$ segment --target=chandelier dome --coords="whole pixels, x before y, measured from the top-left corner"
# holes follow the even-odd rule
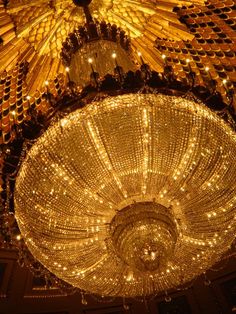
[[[183,284],[191,280],[212,266],[229,247],[235,237],[236,199],[235,195],[236,155],[236,136],[222,120],[204,106],[184,98],[157,94],[129,94],[120,96],[107,98],[75,111],[50,127],[32,147],[23,163],[16,180],[15,199],[16,218],[21,232],[30,251],[40,262],[54,274],[72,285],[93,293],[110,296],[134,296],[154,294]]]

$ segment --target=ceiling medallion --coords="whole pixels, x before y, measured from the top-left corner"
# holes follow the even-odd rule
[[[51,272],[73,286],[89,292],[104,296],[119,296],[128,297],[152,295],[187,283],[214,265],[228,249],[235,238],[236,226],[235,222],[236,214],[235,180],[236,168],[236,136],[229,126],[203,105],[184,98],[159,94],[128,94],[120,96],[110,97],[95,102],[71,113],[51,126],[33,145],[22,164],[16,180],[15,197],[15,206],[16,218],[22,235],[31,253]]]
[[[73,3],[77,6],[83,7],[88,6],[91,2],[93,0],[73,0]]]

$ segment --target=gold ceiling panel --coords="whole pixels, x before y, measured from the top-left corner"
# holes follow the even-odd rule
[[[46,54],[53,58],[59,57],[62,44],[70,32],[76,27],[84,23],[83,10],[75,6],[72,1],[64,0],[44,1],[46,0],[36,1],[21,0],[23,1],[10,0],[9,4],[7,5],[6,12],[12,20],[16,28],[16,37],[23,38],[30,44],[31,44],[40,55]],[[154,45],[154,41],[157,36],[174,40],[189,39],[193,38],[178,20],[178,15],[172,12],[175,6],[189,5],[191,4],[204,5],[204,0],[183,1],[179,0],[167,1],[157,1],[127,0],[123,1],[119,0],[110,0],[102,1],[94,0],[91,5],[91,10],[94,17],[99,20],[105,20],[116,24],[121,27],[133,38],[138,38],[144,35],[150,38],[150,44]]]
[[[184,24],[186,24],[191,34],[195,36],[191,42],[182,41],[176,42],[159,39],[156,40],[156,47],[159,52],[166,55],[166,60],[167,64],[173,67],[175,73],[178,73],[179,79],[185,79],[188,68],[187,59],[189,59],[192,70],[196,73],[198,82],[202,84],[210,77],[217,81],[217,89],[224,97],[227,90],[222,80],[227,80],[228,87],[235,88],[236,84],[236,25],[235,0],[210,0],[205,7],[194,7],[181,9],[179,14]],[[234,98],[234,104],[236,101]]]
[[[75,6],[71,0],[41,0],[36,1],[22,0],[11,0],[6,4],[4,0],[0,0],[0,35],[4,44],[0,48],[0,57],[1,61],[0,72],[7,70],[11,70],[15,65],[21,61],[26,61],[30,63],[27,79],[28,93],[32,93],[37,89],[41,88],[44,81],[49,79],[53,79],[60,72],[65,73],[65,70],[61,63],[60,54],[63,43],[71,32],[80,25],[83,25],[85,21],[83,12],[81,8]],[[91,12],[96,19],[113,23],[125,30],[133,40],[133,51],[142,51],[144,60],[150,63],[153,68],[159,71],[163,70],[163,63],[160,54],[154,47],[156,38],[176,40],[189,40],[193,39],[193,35],[189,33],[185,25],[180,23],[178,15],[173,12],[173,7],[193,4],[197,5],[204,5],[204,0],[194,0],[190,1],[172,0],[151,1],[143,0],[93,0],[91,4]],[[43,73],[39,70],[43,68]]]
[[[201,84],[209,75],[205,70],[205,66],[210,69],[210,74],[218,83],[217,89],[224,95],[226,91],[222,79],[227,79],[230,84],[235,84],[236,77],[235,48],[236,29],[235,12],[235,0],[194,0],[189,1],[167,0],[150,1],[144,0],[92,0],[91,9],[93,16],[97,19],[117,24],[130,35],[133,51],[142,53],[143,58],[154,70],[163,71],[164,62],[160,55],[165,54],[167,63],[172,66],[178,77],[184,79],[188,70],[186,59],[190,59],[190,65],[197,75],[196,81]],[[29,71],[26,77],[25,87],[25,95],[33,96],[36,90],[43,90],[45,80],[53,80],[61,73],[66,74],[60,56],[62,44],[73,30],[84,24],[84,15],[81,8],[76,7],[71,0],[9,0],[7,5],[5,0],[0,0],[0,74],[9,73],[19,64],[25,61],[29,62]],[[4,95],[4,86],[0,87],[1,91],[0,100]],[[173,12],[173,8],[179,6],[179,11]]]

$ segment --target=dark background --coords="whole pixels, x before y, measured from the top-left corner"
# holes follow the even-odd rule
[[[87,305],[81,305],[81,297],[79,293],[69,296],[67,296],[55,288],[46,289],[45,282],[42,278],[34,278],[29,269],[20,267],[16,261],[17,253],[11,250],[3,249],[0,252],[0,314],[103,314],[118,314],[122,313],[133,314],[143,314],[148,313],[167,314],[228,314],[236,312],[236,261],[235,257],[223,262],[215,267],[218,271],[208,271],[207,276],[211,283],[210,285],[206,285],[206,280],[204,276],[199,277],[192,286],[185,290],[170,293],[171,301],[166,303],[164,294],[154,298],[146,305],[142,302],[130,299],[126,301],[130,308],[127,312],[123,309],[123,299],[107,300],[112,302],[104,303],[98,302],[90,296],[86,296]]]

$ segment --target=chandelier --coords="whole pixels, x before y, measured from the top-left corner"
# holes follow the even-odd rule
[[[74,111],[58,121],[53,123],[31,148],[23,162],[16,180],[15,195],[15,215],[22,235],[31,253],[39,261],[51,272],[64,281],[83,290],[104,296],[116,296],[129,297],[150,295],[183,285],[202,273],[215,264],[228,249],[235,238],[236,226],[235,222],[236,216],[235,178],[236,172],[236,136],[229,126],[214,113],[203,105],[187,98],[158,94],[138,94],[132,93],[98,100],[82,108]]]
[[[196,85],[196,76],[187,60],[188,70],[185,80],[179,80],[163,54],[161,60],[161,73],[152,70],[144,60],[152,60],[145,55],[148,35],[143,37],[143,42],[131,34],[132,44],[122,28],[122,22],[112,26],[110,18],[105,21],[94,20],[91,13],[96,17],[96,12],[111,12],[119,4],[108,0],[103,3],[100,11],[101,2],[88,0],[73,0],[70,6],[74,12],[84,12],[87,23],[76,25],[63,43],[60,56],[65,68],[67,86],[63,91],[59,85],[57,95],[52,91],[50,81],[45,81],[44,91],[27,112],[28,119],[21,124],[14,124],[14,140],[3,147],[4,163],[3,172],[4,190],[1,196],[3,211],[2,233],[5,242],[18,249],[20,264],[29,266],[35,276],[44,277],[48,286],[58,286],[70,293],[80,290],[84,303],[84,293],[105,297],[145,297],[182,287],[209,269],[220,260],[229,256],[228,250],[235,239],[236,200],[235,193],[236,156],[235,115],[233,109],[234,91],[223,81],[226,92],[224,100],[217,90],[217,83],[208,72],[204,86]],[[158,5],[144,1],[141,7],[146,13],[150,24],[157,20],[152,8]],[[43,113],[36,110],[36,103],[47,102],[49,110]],[[53,4],[62,9],[62,0]],[[183,2],[201,4],[203,0]],[[166,38],[165,29],[160,29],[156,35],[161,31]],[[41,54],[46,48],[43,44]]]

